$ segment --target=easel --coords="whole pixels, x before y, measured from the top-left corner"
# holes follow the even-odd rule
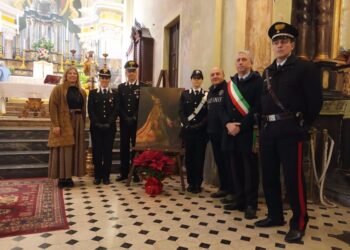
[[[163,82],[163,87],[168,87],[170,86],[168,77],[167,76],[167,71],[165,70],[161,70],[157,81],[156,87],[160,87],[161,86],[161,82]]]
[[[182,148],[178,149],[174,148],[175,149],[167,148],[154,148],[136,147],[132,147],[132,149],[135,153],[135,157],[141,152],[148,150],[152,150],[161,151],[168,154],[174,155],[176,159],[177,165],[179,172],[182,190],[183,191],[185,191],[185,184],[182,166],[182,160],[181,156],[184,155],[184,151]],[[163,87],[169,87],[169,83],[166,70],[161,70],[158,79],[156,87],[160,87],[162,81],[163,79]],[[132,176],[133,176],[135,168],[135,165],[132,163],[130,170],[128,174],[128,179],[126,185],[126,186],[130,186]]]

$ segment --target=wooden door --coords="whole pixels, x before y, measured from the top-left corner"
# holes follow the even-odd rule
[[[178,85],[178,68],[179,48],[179,21],[169,28],[169,81],[170,87],[177,87]]]

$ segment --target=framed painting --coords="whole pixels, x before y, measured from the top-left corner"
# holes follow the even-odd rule
[[[147,87],[141,87],[140,92],[140,96],[138,116],[135,148],[154,149],[168,151],[181,149],[181,138],[179,137],[181,128],[179,114],[179,102],[181,94],[183,90],[182,88],[169,88]]]

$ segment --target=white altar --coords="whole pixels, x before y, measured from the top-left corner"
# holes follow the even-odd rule
[[[55,85],[48,84],[44,84],[44,79],[35,79],[31,77],[14,76],[10,76],[9,81],[5,82],[0,82],[0,113],[2,114],[6,113],[6,98],[34,98],[49,99],[51,92]]]

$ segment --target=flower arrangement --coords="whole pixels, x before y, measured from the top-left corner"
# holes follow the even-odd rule
[[[161,193],[163,188],[162,180],[171,175],[172,171],[173,173],[174,160],[167,156],[161,151],[148,150],[143,152],[133,159],[133,163],[139,175],[146,179],[145,188],[145,192],[150,195],[157,195]]]
[[[49,40],[44,39],[46,38],[42,38],[38,40],[38,42],[33,43],[32,46],[33,49],[37,50],[38,54],[38,59],[41,60],[48,60],[49,56],[49,53],[54,46],[52,42]]]
[[[39,48],[37,52],[38,52],[38,60],[48,60],[49,56],[49,51],[47,49],[43,48]]]

